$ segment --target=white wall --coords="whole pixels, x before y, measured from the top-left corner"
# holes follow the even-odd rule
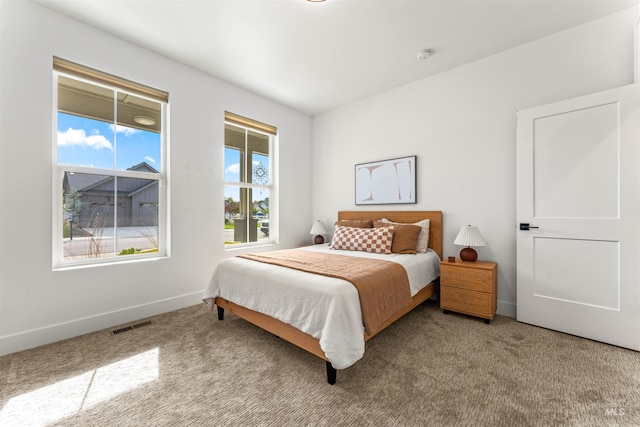
[[[313,117],[313,156],[315,165],[312,188],[314,217],[332,224],[338,210],[365,209],[354,205],[354,164],[417,154],[417,205],[378,206],[373,208],[443,210],[444,256],[457,255],[461,248],[451,244],[462,225],[471,224],[479,227],[489,246],[478,248],[479,259],[498,261],[498,313],[515,317],[516,289],[516,188],[516,111],[531,107],[632,83],[634,76],[634,28],[638,15],[638,7],[597,20],[440,74]],[[429,60],[438,62],[438,54],[447,55],[445,49]]]
[[[0,9],[0,355],[199,303],[217,261],[239,252],[225,253],[223,245],[223,114],[226,109],[279,127],[280,245],[268,249],[296,246],[307,238],[312,216],[309,189],[311,185],[311,118],[83,24],[31,2],[1,1]],[[53,55],[170,92],[170,128],[171,258],[161,260],[52,272],[51,238],[52,232],[52,59]]]

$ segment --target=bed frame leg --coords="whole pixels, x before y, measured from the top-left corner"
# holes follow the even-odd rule
[[[224,320],[224,308],[222,308],[219,306],[217,306],[218,320]]]
[[[335,385],[336,381],[337,370],[332,366],[331,362],[327,361],[326,362],[327,376],[327,380],[330,385]]]

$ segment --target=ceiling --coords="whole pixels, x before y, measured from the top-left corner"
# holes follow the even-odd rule
[[[300,0],[34,0],[39,3],[212,75],[300,111],[312,115],[421,79],[638,4],[640,0],[327,0],[321,4]],[[430,60],[417,60],[416,53],[423,49],[433,49]]]

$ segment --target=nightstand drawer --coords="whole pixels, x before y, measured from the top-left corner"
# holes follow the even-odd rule
[[[472,291],[468,291],[458,288],[445,286],[441,286],[441,308],[465,313],[484,318],[490,318],[494,315],[493,300],[493,295],[491,294]]]
[[[441,304],[442,309],[449,309],[455,311],[464,311],[465,304],[464,306],[465,291],[461,289],[445,286],[441,286],[440,292]]]
[[[464,306],[467,313],[481,317],[493,317],[495,310],[493,304],[493,296],[492,294],[470,291],[465,293]]]
[[[441,270],[441,280],[449,286],[482,292],[493,293],[493,271],[489,270],[473,269],[464,269],[452,266],[444,266]]]

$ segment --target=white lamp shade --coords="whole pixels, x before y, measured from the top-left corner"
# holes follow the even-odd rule
[[[477,227],[469,225],[461,228],[456,238],[453,243],[456,245],[471,247],[476,246],[487,246],[482,236]]]
[[[324,225],[321,220],[316,220],[313,224],[311,230],[310,229],[310,234],[315,235],[323,235],[328,233]]]

